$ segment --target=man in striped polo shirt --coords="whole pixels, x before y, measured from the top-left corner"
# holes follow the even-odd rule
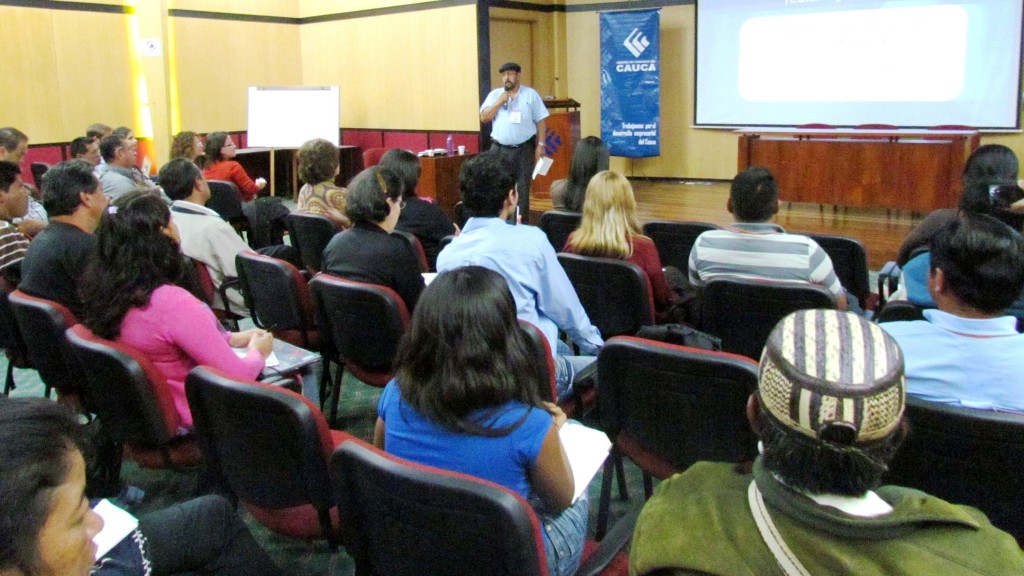
[[[689,261],[689,280],[692,286],[701,286],[710,279],[723,276],[816,284],[825,287],[836,297],[838,310],[848,309],[848,296],[835,273],[830,258],[814,240],[803,235],[786,233],[782,227],[771,222],[779,207],[777,182],[769,170],[762,167],[751,167],[739,173],[732,182],[727,208],[737,219],[729,228],[704,232],[697,239],[691,251]],[[851,308],[858,309],[855,303]]]
[[[7,161],[0,161],[0,273],[13,289],[20,282],[20,266],[29,244],[28,239],[9,220],[25,216],[28,206],[28,190],[23,186],[18,165]]]

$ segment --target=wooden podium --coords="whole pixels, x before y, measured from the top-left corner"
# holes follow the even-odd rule
[[[455,204],[460,200],[459,183],[458,179],[462,164],[476,155],[471,154],[467,155],[419,157],[421,172],[416,194],[421,197],[429,197],[434,199],[434,203],[455,222]]]
[[[545,140],[546,148],[544,153],[554,161],[547,175],[536,177],[531,186],[531,196],[546,198],[550,197],[549,189],[552,182],[568,177],[569,168],[575,147],[580,138],[580,128],[579,103],[571,98],[564,99],[544,99],[545,104],[551,114],[546,120],[546,126],[548,133]]]

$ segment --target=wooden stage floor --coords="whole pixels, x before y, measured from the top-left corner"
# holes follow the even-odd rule
[[[921,215],[912,216],[908,211],[886,213],[886,209],[845,208],[821,207],[816,204],[794,203],[789,207],[784,201],[774,221],[791,232],[825,233],[852,237],[861,241],[867,250],[870,270],[878,271],[888,260],[894,260],[902,240],[918,222]],[[689,220],[710,222],[719,225],[727,225],[734,220],[726,209],[730,182],[685,181],[650,181],[634,177],[631,181],[637,201],[641,222],[656,220]],[[551,208],[551,199],[534,195],[531,199],[531,222],[538,223],[541,213]]]

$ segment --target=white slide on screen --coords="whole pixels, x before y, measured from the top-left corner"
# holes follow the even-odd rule
[[[958,124],[987,128],[1015,128],[1019,122],[1022,9],[1020,0],[921,0],[899,1],[855,0],[697,0],[697,63],[696,124],[728,126],[785,126],[816,122],[848,127],[863,123],[883,123],[909,127]]]

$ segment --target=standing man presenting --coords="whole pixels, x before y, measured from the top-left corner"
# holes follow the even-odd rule
[[[521,67],[517,63],[507,62],[499,68],[505,86],[491,90],[480,109],[480,119],[482,123],[492,122],[491,138],[494,149],[502,158],[511,163],[514,169],[519,200],[518,205],[522,223],[527,223],[529,216],[530,185],[533,166],[544,155],[545,119],[550,115],[540,95],[532,88],[520,84]]]

